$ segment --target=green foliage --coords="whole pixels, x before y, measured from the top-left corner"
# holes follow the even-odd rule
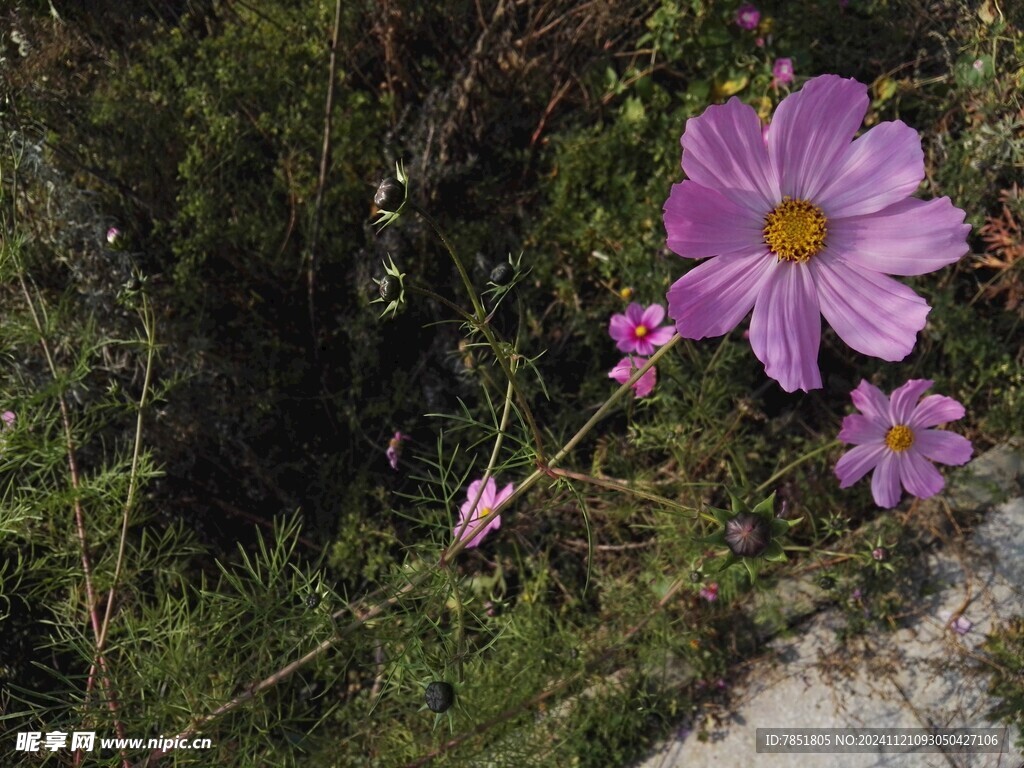
[[[984,659],[991,670],[989,692],[1000,701],[990,712],[988,716],[1016,727],[1018,731],[1017,748],[1024,747],[1024,721],[1021,716],[1024,711],[1024,634],[1024,618],[1015,617],[1005,621],[987,636],[982,648],[988,658]]]

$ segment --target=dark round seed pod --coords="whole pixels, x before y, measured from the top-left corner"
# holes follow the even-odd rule
[[[818,581],[818,585],[821,589],[826,590],[831,590],[836,586],[836,582],[834,578],[830,576],[822,576]]]
[[[441,681],[433,681],[427,687],[425,693],[425,699],[428,709],[436,713],[442,713],[448,710],[451,706],[454,700],[454,689],[449,683]]]
[[[689,573],[689,578],[692,583],[697,583],[701,581],[703,577],[703,575],[700,571],[694,570]]]
[[[376,191],[374,198],[374,202],[377,207],[383,211],[394,212],[402,205],[405,199],[405,188],[404,184],[393,177],[386,177],[380,183]]]
[[[305,602],[308,609],[314,609],[318,607],[321,601],[320,596],[314,593],[310,593],[307,597]]]
[[[515,271],[511,264],[506,261],[497,264],[490,273],[490,281],[498,285],[504,286],[511,282],[515,274]]]
[[[380,298],[385,301],[388,302],[398,299],[401,289],[398,279],[390,275],[385,275],[379,282],[378,286]]]
[[[743,557],[757,557],[766,550],[771,540],[771,525],[768,520],[758,515],[747,513],[740,513],[728,521],[726,525],[725,540],[733,554]]]

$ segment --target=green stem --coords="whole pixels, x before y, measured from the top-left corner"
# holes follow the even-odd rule
[[[431,290],[421,286],[413,284],[408,284],[405,288],[411,292],[426,296],[444,305],[453,311],[464,321],[472,323],[474,321],[474,317],[456,304],[443,296]]]
[[[549,467],[549,473],[555,476],[579,481],[642,498],[664,506],[672,508],[691,515],[696,519],[696,515],[693,509],[655,493],[647,491],[613,480]]]
[[[830,450],[842,444],[839,440],[835,440],[819,447],[807,453],[791,462],[781,469],[777,471],[765,481],[754,489],[755,494],[762,492],[774,483],[779,478],[783,476],[797,466],[814,457]]]

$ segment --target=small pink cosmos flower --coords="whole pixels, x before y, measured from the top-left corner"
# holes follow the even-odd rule
[[[617,365],[609,372],[608,377],[613,379],[620,384],[624,384],[647,362],[647,358],[630,356],[621,359]],[[652,367],[633,384],[634,395],[637,399],[649,396],[656,383],[656,368]]]
[[[748,30],[753,30],[758,26],[760,19],[760,12],[753,4],[747,3],[739,7],[737,11],[735,19],[737,25],[743,29]]]
[[[660,304],[653,304],[645,309],[639,303],[629,303],[625,313],[612,315],[609,325],[609,335],[615,340],[619,351],[647,356],[653,354],[656,347],[664,345],[674,336],[674,329],[670,326],[658,327],[665,317],[665,310]]]
[[[838,439],[857,446],[841,457],[834,468],[842,489],[848,487],[872,471],[872,495],[878,506],[892,508],[900,501],[901,486],[918,498],[929,498],[943,489],[945,479],[930,462],[961,466],[971,458],[973,448],[964,436],[932,428],[940,424],[962,418],[965,412],[963,405],[947,396],[931,395],[918,402],[921,395],[932,385],[933,381],[912,379],[894,391],[890,398],[868,382],[862,381],[851,394],[854,405],[862,412],[844,417]]]
[[[2,419],[3,425],[6,428],[12,428],[16,420],[16,415],[13,411],[7,410],[0,415],[0,419]]]
[[[482,482],[478,480],[472,482],[468,489],[467,498],[460,508],[460,517],[454,528],[453,536],[460,540],[472,535],[465,547],[470,548],[478,546],[490,531],[500,528],[501,522],[500,514],[478,531],[478,521],[505,502],[513,493],[514,485],[510,483],[498,493],[495,480],[489,476],[481,491]]]
[[[773,83],[776,85],[786,85],[794,82],[794,69],[792,59],[788,58],[779,58],[774,62],[773,69]]]
[[[924,158],[918,133],[900,121],[881,122],[854,139],[870,103],[865,84],[826,74],[809,80],[800,90],[787,96],[776,109],[765,142],[757,112],[735,97],[687,121],[682,140],[682,167],[688,179],[673,186],[663,212],[669,248],[684,258],[706,259],[675,282],[668,291],[668,311],[681,337],[697,339],[729,333],[751,310],[750,341],[755,355],[786,391],[820,389],[821,379],[817,363],[822,316],[846,344],[861,353],[890,361],[902,360],[913,348],[931,307],[912,290],[888,275],[923,275],[956,261],[967,252],[965,214],[946,197],[925,201],[911,197],[924,177]]]
[[[386,454],[389,464],[393,470],[397,471],[399,461],[401,454],[401,442],[410,438],[397,430],[389,441],[388,446],[386,450]]]
[[[717,601],[719,586],[717,582],[711,582],[699,590],[699,596],[707,602],[713,602]]]

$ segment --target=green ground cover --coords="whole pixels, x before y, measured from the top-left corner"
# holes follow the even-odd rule
[[[758,4],[756,22],[740,24],[740,3],[706,0],[646,2],[284,2],[280,0],[67,4],[34,0],[0,12],[9,27],[0,44],[0,237],[0,410],[13,414],[0,429],[0,749],[5,764],[76,764],[67,751],[19,751],[14,733],[94,731],[98,737],[210,737],[211,750],[94,749],[84,765],[627,765],[691,712],[728,711],[728,694],[764,641],[760,628],[783,612],[786,581],[813,572],[827,598],[849,608],[849,633],[871,623],[897,627],[910,601],[905,567],[923,547],[916,499],[880,510],[866,480],[841,490],[832,468],[845,449],[834,442],[861,379],[888,391],[919,377],[967,409],[950,429],[971,439],[976,455],[1024,425],[1024,202],[1018,186],[1024,158],[1024,19],[1013,3],[942,0],[804,0]],[[951,267],[902,280],[933,307],[911,355],[893,364],[853,352],[827,327],[821,342],[822,389],[790,393],[766,376],[741,325],[721,338],[676,341],[657,361],[657,386],[648,398],[618,397],[608,373],[621,357],[607,327],[630,302],[665,304],[666,291],[690,266],[667,248],[661,209],[681,174],[679,140],[688,120],[734,95],[767,119],[787,95],[826,72],[865,82],[871,100],[864,127],[900,119],[920,133],[926,166],[919,198],[948,197],[967,213],[969,252]],[[725,568],[714,510],[736,505],[785,522],[786,561]],[[486,471],[518,492],[479,547],[464,548],[452,538],[469,485]],[[408,176],[408,201],[397,219],[378,231],[374,191],[399,160]],[[1024,653],[1017,621],[989,642],[994,670],[1019,670]],[[377,300],[386,262],[404,277],[404,301],[391,313]],[[996,678],[1002,717],[1019,717],[1020,675]],[[781,83],[778,60],[790,59],[796,81]],[[399,432],[397,470],[385,452]]]

